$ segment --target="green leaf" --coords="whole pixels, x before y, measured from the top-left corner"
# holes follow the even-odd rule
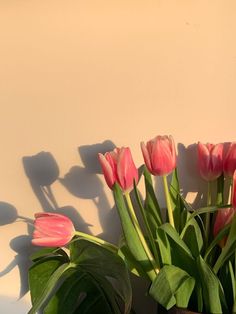
[[[30,256],[30,259],[35,262],[43,257],[50,256],[64,256],[67,262],[68,260],[69,262],[69,258],[65,251],[61,248],[57,248],[53,247],[52,248],[48,247],[47,248],[43,248],[40,250],[34,253]]]
[[[144,172],[145,186],[145,193],[146,193],[144,206],[146,214],[147,219],[152,232],[154,238],[156,235],[156,230],[158,226],[162,225],[163,221],[162,219],[160,207],[157,200],[154,190],[152,181],[152,177],[145,166]]]
[[[120,188],[116,183],[113,188],[115,202],[117,207],[120,218],[124,236],[128,247],[131,253],[137,261],[138,261],[144,272],[154,278],[156,275],[153,269],[153,267],[141,243],[138,235],[133,224],[127,209],[122,192]]]
[[[126,264],[128,268],[134,275],[147,278],[148,280],[148,277],[140,265],[139,262],[136,261],[134,257],[131,253],[125,241],[124,237],[122,237],[120,241],[119,247],[118,254],[124,261]]]
[[[73,243],[71,247],[71,258],[72,262],[78,265],[86,271],[93,275],[95,277],[101,276],[106,277],[113,278],[113,281],[116,281],[116,285],[114,286],[114,290],[119,297],[123,300],[126,307],[126,311],[130,310],[132,295],[131,288],[130,284],[128,271],[125,264],[122,259],[122,258],[101,247],[86,240],[80,240],[80,241]]]
[[[176,302],[177,307],[182,308],[188,308],[189,301],[194,289],[195,285],[195,279],[192,277],[188,277],[179,288],[175,294]]]
[[[207,313],[222,313],[221,299],[220,284],[218,279],[206,262],[205,262],[201,256],[200,255],[197,259],[197,265],[199,272],[199,276],[200,276],[198,280],[200,281],[203,291],[203,295],[204,305]]]
[[[63,263],[61,259],[56,257],[49,257],[38,261],[37,263],[30,268],[29,273],[30,290],[31,290],[32,307],[28,314],[32,314],[37,313],[38,310],[44,306],[47,300],[51,294],[53,290],[57,289],[59,280],[63,275],[70,265],[67,263]]]
[[[168,222],[160,227],[159,228],[165,231],[166,235],[168,236],[169,242],[171,249],[171,258],[172,264],[179,267],[183,269],[190,274],[193,275],[195,270],[195,262],[191,252],[187,245],[186,245],[177,232]]]
[[[234,254],[236,247],[236,215],[235,215],[232,221],[228,238],[227,239],[226,245],[223,248],[213,268],[214,272],[217,274],[219,270],[226,261]]]
[[[207,249],[205,253],[204,260],[207,262],[209,262],[209,260],[211,253],[213,250],[224,237],[228,234],[230,229],[230,225],[227,225],[222,229],[220,231],[210,244]]]
[[[78,313],[83,314],[103,313],[112,314],[130,314],[132,294],[128,271],[124,262],[118,255],[111,252],[105,248],[86,240],[81,239],[70,243],[70,264],[63,264],[63,257],[58,255],[44,257],[37,261],[31,268],[30,272],[31,292],[33,307],[29,313],[33,314],[39,309],[43,310],[43,314],[51,314],[55,313],[66,314],[74,314]]]
[[[78,266],[74,270],[70,277],[65,281],[57,292],[55,296],[51,299],[44,311],[44,314],[50,314],[54,313],[67,314],[77,313],[84,314],[91,314],[99,312],[103,313],[104,312],[110,314],[119,314],[121,313],[118,306],[116,302],[116,298],[114,290],[108,280],[98,275],[97,277],[92,275]]]
[[[211,213],[216,212],[219,208],[218,206],[207,206],[209,207],[205,207],[194,210],[194,212],[189,216],[188,221],[189,221],[196,216],[199,215],[206,213]],[[221,206],[220,208],[227,208],[231,206],[229,205],[224,205],[226,206]]]
[[[170,265],[172,264],[171,257],[171,249],[169,241],[166,233],[162,228],[158,228],[156,231],[158,240],[156,241],[158,245],[162,266],[166,265]]]
[[[223,265],[219,272],[219,278],[224,291],[225,297],[227,301],[227,304],[229,308],[230,309],[234,308],[233,307],[235,295],[235,278],[233,268],[231,261],[229,261]]]
[[[176,298],[175,296],[183,284],[185,285],[180,291],[178,297],[179,302],[182,303],[179,299],[182,294],[183,299],[183,303],[190,298],[193,288],[195,280],[186,272],[179,268],[172,265],[165,265],[160,271],[155,280],[152,284],[149,291],[150,295],[159,303],[168,310],[176,304]],[[185,289],[188,285],[189,289]]]
[[[187,226],[187,228],[184,228],[183,233],[182,231],[181,237],[183,240],[187,245],[191,251],[192,255],[195,257],[196,257],[200,254],[203,247],[203,242],[202,233],[200,228],[196,220],[194,219],[193,218]]]
[[[185,208],[180,196],[180,192],[179,181],[178,176],[177,169],[176,167],[172,174],[172,178],[169,189],[171,198],[171,205],[173,212],[175,227],[178,232],[181,228],[181,214],[184,208]]]
[[[141,212],[144,223],[145,229],[146,229],[148,238],[151,246],[152,252],[157,262],[157,263],[159,267],[159,256],[157,250],[156,243],[155,241],[156,235],[153,234],[154,228],[153,230],[153,226],[150,226],[150,219],[148,219],[149,214],[146,207],[144,209],[144,207],[140,198],[139,192],[137,188],[135,181],[134,183],[134,190],[136,198],[137,203],[139,206],[140,212]]]

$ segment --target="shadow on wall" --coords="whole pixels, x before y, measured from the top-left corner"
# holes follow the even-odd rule
[[[207,182],[202,179],[200,175],[198,170],[197,159],[198,158],[197,153],[197,144],[192,144],[186,147],[180,143],[178,146],[178,166],[179,178],[183,196],[185,199],[188,193],[193,193],[194,197],[195,198],[191,200],[191,204],[193,208],[200,208],[206,204],[206,195],[205,191],[207,190]]]
[[[117,212],[114,207],[112,209],[109,203],[104,190],[104,181],[99,178],[98,174],[102,174],[100,165],[98,161],[98,153],[104,153],[112,150],[115,148],[115,144],[108,140],[106,142],[90,145],[86,145],[78,147],[78,152],[85,167],[77,166],[73,166],[64,177],[59,179],[65,188],[73,195],[79,198],[92,200],[97,209],[99,219],[103,232],[99,236],[104,239],[112,242],[117,243],[120,232],[119,224],[113,222],[120,221]],[[107,186],[105,186],[106,190]]]
[[[72,195],[82,199],[92,200],[98,211],[99,221],[104,232],[99,236],[105,239],[108,239],[112,242],[117,242],[120,231],[119,225],[110,222],[119,221],[119,220],[116,210],[111,209],[109,202],[104,191],[104,185],[98,176],[101,172],[97,156],[99,152],[104,153],[107,151],[114,150],[115,144],[108,140],[106,142],[90,145],[82,146],[78,148],[78,152],[80,155],[84,166],[74,165],[64,177],[59,177],[59,168],[55,159],[51,153],[47,152],[41,152],[33,156],[26,156],[22,159],[25,172],[28,178],[33,191],[41,205],[42,209],[46,212],[55,212],[64,214],[72,220],[76,229],[90,234],[89,227],[90,225],[85,222],[82,217],[76,209],[70,205],[61,207],[58,203],[52,189],[52,185],[57,179]]]
[[[10,244],[11,249],[16,252],[14,259],[2,270],[0,270],[0,277],[1,277],[7,274],[16,267],[18,267],[20,276],[21,286],[19,296],[19,298],[23,297],[28,291],[28,283],[27,270],[30,265],[30,261],[29,256],[33,253],[34,249],[31,244],[31,235],[23,235],[25,236],[19,236],[15,238],[11,239]],[[17,222],[18,221],[25,221],[28,225],[28,230],[29,234],[33,233],[32,232],[32,226],[33,220],[18,215],[16,208],[12,205],[8,203],[4,202],[0,202],[0,226],[1,226]]]

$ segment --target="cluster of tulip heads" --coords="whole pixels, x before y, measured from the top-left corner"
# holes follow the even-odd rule
[[[236,210],[236,143],[225,144],[221,143],[215,145],[210,143],[204,144],[199,142],[197,146],[198,154],[198,166],[201,177],[209,183],[223,177],[229,177],[233,179],[231,198],[232,207],[219,210],[216,216],[216,220],[214,226],[214,235],[216,235],[225,225],[231,221]],[[137,184],[138,178],[138,171],[134,164],[131,154],[130,149],[122,147],[124,148],[116,148],[114,151],[105,153],[105,155],[99,154],[99,158],[107,184],[112,189],[114,183],[118,183],[124,192],[132,190],[134,180]],[[156,176],[162,176],[164,177],[172,172],[176,166],[176,152],[174,142],[172,136],[158,136],[146,143],[141,142],[141,148],[146,166],[150,173]],[[213,205],[211,197],[210,198],[207,205]],[[209,184],[208,197],[210,194],[211,185]],[[221,201],[223,205],[223,195]]]
[[[203,179],[209,182],[209,183],[220,178],[228,177],[232,177],[231,207],[219,210],[215,218],[214,233],[215,235],[227,224],[231,221],[236,210],[236,142],[229,145],[219,144],[214,145],[198,143],[198,164],[200,173]],[[163,181],[169,220],[170,224],[174,227],[174,220],[169,197],[167,181],[166,177],[176,168],[176,151],[174,141],[171,136],[157,136],[146,143],[141,142],[141,148],[145,164],[149,172],[155,176],[163,176]],[[138,170],[133,160],[130,149],[126,146],[121,148],[116,148],[112,151],[98,156],[107,184],[112,190],[117,183],[129,202],[129,194],[134,187],[134,183],[137,184],[139,179],[138,174]],[[35,231],[33,235],[33,244],[41,246],[62,246],[69,242],[76,233],[73,224],[67,217],[54,213],[41,213],[36,214],[35,227]],[[209,197],[207,205],[213,205],[213,200]],[[221,201],[223,205],[223,198]]]

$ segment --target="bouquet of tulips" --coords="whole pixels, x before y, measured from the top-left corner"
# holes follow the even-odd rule
[[[235,213],[236,207],[236,142],[228,145],[219,144],[215,145],[198,143],[197,147],[199,172],[203,180],[208,182],[206,207],[193,209],[182,196],[176,166],[176,151],[174,142],[171,136],[158,136],[146,143],[140,143],[145,164],[138,169],[135,165],[129,148],[122,147],[98,156],[108,186],[113,192],[123,231],[117,246],[97,237],[76,231],[69,218],[55,213],[44,213],[36,214],[32,244],[46,247],[32,255],[33,266],[29,269],[29,280],[32,303],[30,314],[35,313],[41,308],[45,314],[57,313],[64,314],[76,313],[85,314],[110,314],[131,313],[132,292],[128,272],[147,279],[150,283],[149,294],[166,310],[176,307],[203,313],[236,313],[236,217]],[[166,205],[166,209],[160,209],[153,183],[153,176],[162,176]],[[145,181],[145,196],[140,193],[138,187],[140,179]]]

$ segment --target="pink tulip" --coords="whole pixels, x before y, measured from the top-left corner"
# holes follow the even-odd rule
[[[137,184],[138,180],[138,171],[133,161],[131,153],[129,147],[124,147],[120,148],[116,148],[112,151],[104,154],[98,154],[99,159],[105,179],[109,187],[112,189],[115,183],[118,183],[121,188],[124,192],[129,192],[133,187],[134,179]]]
[[[160,176],[167,175],[175,169],[176,165],[176,153],[174,141],[172,136],[156,136],[155,138],[147,142],[147,145],[143,141],[141,144],[141,148],[145,163],[149,171],[154,175]]]
[[[228,150],[224,159],[224,172],[226,176],[230,176],[232,177],[234,172],[236,169],[236,142],[232,142],[230,145]]]
[[[226,225],[231,223],[233,218],[236,213],[236,171],[234,171],[233,178],[232,196],[231,197],[232,208],[223,208],[218,210],[215,221],[214,226],[213,233],[215,237],[218,233],[219,233],[221,229],[223,229]],[[227,237],[226,237],[219,243],[222,248],[225,244]]]
[[[58,214],[54,213],[36,213],[35,216],[35,220],[34,224],[35,230],[34,229],[32,244],[39,246],[52,247],[58,247],[66,245],[71,240],[74,235],[75,231],[73,224],[69,218],[63,215]]]
[[[223,144],[219,144],[215,145],[207,143],[208,144],[203,144],[199,142],[198,145],[198,165],[201,176],[207,181],[211,181],[215,180],[222,174],[223,170]]]
[[[232,208],[222,208],[218,210],[215,221],[214,225],[213,232],[214,237],[216,237],[219,232],[227,225],[231,223],[234,216],[236,212],[236,209]],[[225,243],[226,243],[227,237],[225,237],[219,242],[219,246],[224,247]]]

